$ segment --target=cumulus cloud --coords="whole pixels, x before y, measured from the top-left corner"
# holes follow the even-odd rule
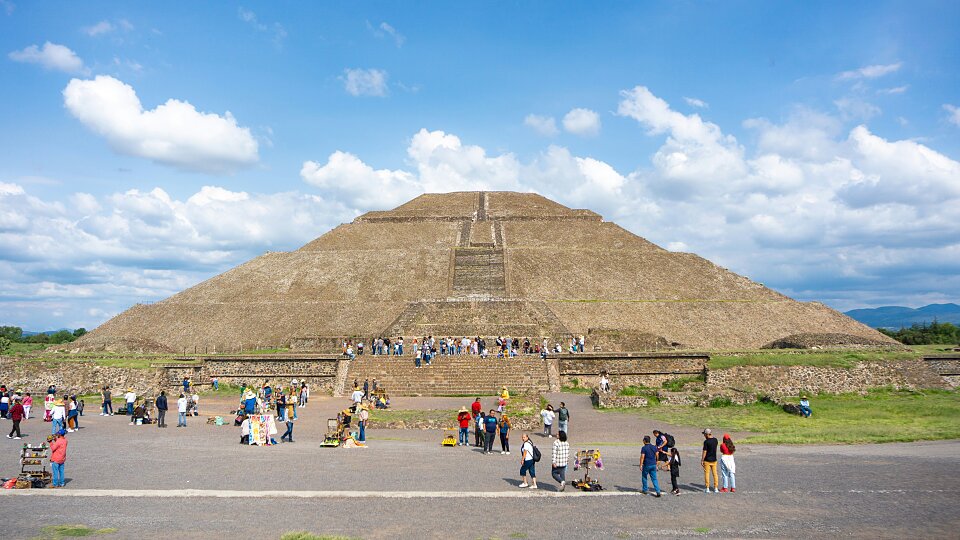
[[[350,94],[354,96],[367,96],[384,97],[389,93],[387,83],[388,75],[385,70],[375,69],[346,68],[341,79],[343,80],[345,90]]]
[[[899,71],[902,66],[902,62],[896,62],[898,63],[880,65],[882,64],[864,66],[854,70],[846,71],[842,72],[837,75],[837,79],[842,80],[873,79],[877,78]]]
[[[151,110],[146,111],[132,87],[110,76],[99,76],[91,80],[72,79],[63,92],[66,109],[90,130],[106,139],[112,148],[119,153],[140,157],[184,170],[223,174],[257,163],[258,158],[258,144],[248,128],[239,126],[232,114],[228,111],[222,115],[200,112],[189,102],[171,99]]]
[[[73,51],[66,46],[52,43],[48,41],[42,47],[31,45],[21,50],[10,52],[7,57],[16,62],[38,64],[46,69],[60,71],[72,74],[82,74],[87,72],[82,59]]]
[[[689,105],[693,107],[700,108],[708,108],[709,106],[705,101],[695,98],[687,97],[683,97],[684,101]]]
[[[591,110],[582,108],[575,108],[568,112],[563,119],[563,124],[564,128],[567,132],[582,136],[595,136],[599,134],[601,126],[599,115],[595,112]]]
[[[528,114],[524,120],[524,124],[540,135],[548,137],[553,137],[559,134],[559,130],[557,126],[556,121],[552,116],[543,116],[532,114]]]
[[[950,104],[944,104],[942,108],[948,112],[947,121],[955,125],[960,126],[960,107]]]

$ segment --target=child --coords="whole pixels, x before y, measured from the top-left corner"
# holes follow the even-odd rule
[[[679,453],[676,447],[672,447],[670,453],[670,458],[669,462],[672,488],[672,493],[677,496],[679,496],[680,492],[678,484],[679,472],[681,461]]]

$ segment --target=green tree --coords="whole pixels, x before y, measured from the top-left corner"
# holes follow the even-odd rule
[[[896,331],[884,329],[880,329],[881,332],[907,345],[942,344],[956,344],[960,343],[960,328],[950,323],[940,323],[934,319],[934,322],[927,324],[914,324],[908,328],[903,327]]]
[[[12,342],[19,342],[23,340],[23,333],[22,328],[14,326],[0,326],[0,336],[5,338]]]
[[[0,356],[7,353],[12,347],[12,343],[10,339],[4,336],[0,336]]]
[[[49,343],[56,344],[71,342],[75,339],[72,332],[65,330],[60,330],[55,332],[49,336]]]
[[[78,338],[86,334],[87,330],[86,329],[81,327],[73,331],[73,334],[74,338]]]
[[[40,333],[28,337],[23,341],[30,343],[39,343],[43,344],[49,342],[49,336],[44,333]]]

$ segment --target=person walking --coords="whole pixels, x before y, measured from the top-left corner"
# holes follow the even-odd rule
[[[483,447],[484,441],[484,437],[483,433],[485,424],[485,414],[481,411],[478,416],[474,419],[475,447]]]
[[[157,399],[155,404],[158,412],[157,421],[157,428],[163,428],[167,427],[165,420],[165,415],[168,409],[168,402],[167,397],[165,391],[161,391],[161,392]]]
[[[18,440],[22,439],[20,428],[20,424],[25,416],[24,408],[21,402],[21,399],[15,399],[13,404],[9,411],[9,415],[12,422],[12,428],[10,432],[7,436],[7,438],[12,438]]]
[[[530,440],[528,435],[524,433],[521,438],[522,439],[521,454],[521,464],[520,473],[521,481],[520,488],[524,488],[537,489],[534,453],[534,445]],[[529,484],[526,477],[529,473]]]
[[[505,414],[503,414],[499,426],[499,433],[501,448],[501,454],[510,455],[509,436],[509,432],[512,427],[509,417]]]
[[[186,419],[187,405],[187,400],[184,394],[181,393],[177,402],[178,406],[178,422],[177,427],[186,427],[187,425]]]
[[[643,440],[644,445],[641,449],[640,464],[642,479],[642,494],[648,494],[648,477],[650,478],[656,497],[661,497],[661,492],[657,476],[657,462],[658,450],[656,446],[652,444],[650,436],[644,436]]]
[[[569,456],[569,446],[567,433],[561,429],[558,433],[558,439],[554,441],[552,452],[552,462],[551,473],[553,478],[559,483],[561,492],[565,490],[565,477]]]
[[[701,464],[704,470],[705,488],[705,493],[710,493],[710,476],[713,478],[714,493],[719,493],[719,483],[717,467],[717,460],[718,442],[716,438],[712,436],[712,432],[710,428],[705,428],[702,433],[705,438],[702,449]]]
[[[79,413],[76,395],[67,398],[67,433],[79,430]]]
[[[27,392],[24,397],[22,403],[24,410],[24,420],[28,420],[30,417],[30,412],[32,407],[33,401],[33,397],[32,399],[31,393]]]
[[[564,402],[560,402],[560,408],[556,412],[557,415],[558,431],[567,433],[569,436],[569,431],[568,427],[570,416],[569,410],[566,407]]]
[[[219,383],[218,376],[217,378],[216,376],[212,378],[212,386],[214,391],[218,391],[219,389]]]
[[[719,447],[721,455],[720,458],[720,471],[723,483],[722,492],[727,492],[729,486],[729,493],[735,493],[735,476],[736,466],[734,456],[736,448],[729,434],[724,434],[722,442]]]
[[[493,444],[496,437],[499,425],[499,422],[493,409],[491,409],[486,417],[484,422],[485,432],[485,437],[484,454],[489,454],[492,450]]]
[[[458,413],[457,419],[459,427],[458,440],[458,446],[467,446],[469,441],[469,428],[471,420],[471,416],[465,407],[461,407]]]
[[[552,405],[548,404],[545,409],[541,410],[540,415],[542,419],[543,425],[543,436],[553,437],[552,431],[553,423],[555,416]]]
[[[681,461],[679,451],[673,446],[670,450],[670,459],[669,463],[672,489],[672,493],[677,496],[681,495],[678,483]]]
[[[50,444],[50,461],[52,472],[52,479],[51,488],[63,488],[65,484],[64,469],[66,457],[67,445],[66,432],[61,428],[55,435],[54,439]]]
[[[291,415],[287,415],[286,420],[286,430],[281,437],[281,441],[285,441],[292,443],[294,442],[293,438],[294,419]],[[361,439],[363,432],[361,426]]]

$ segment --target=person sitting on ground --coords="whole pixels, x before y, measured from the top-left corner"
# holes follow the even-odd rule
[[[812,412],[808,398],[806,396],[802,396],[800,400],[800,409],[802,416],[808,418],[812,416]]]
[[[241,433],[240,444],[245,444],[249,445],[250,433],[251,429],[249,416],[243,414],[240,424]]]

